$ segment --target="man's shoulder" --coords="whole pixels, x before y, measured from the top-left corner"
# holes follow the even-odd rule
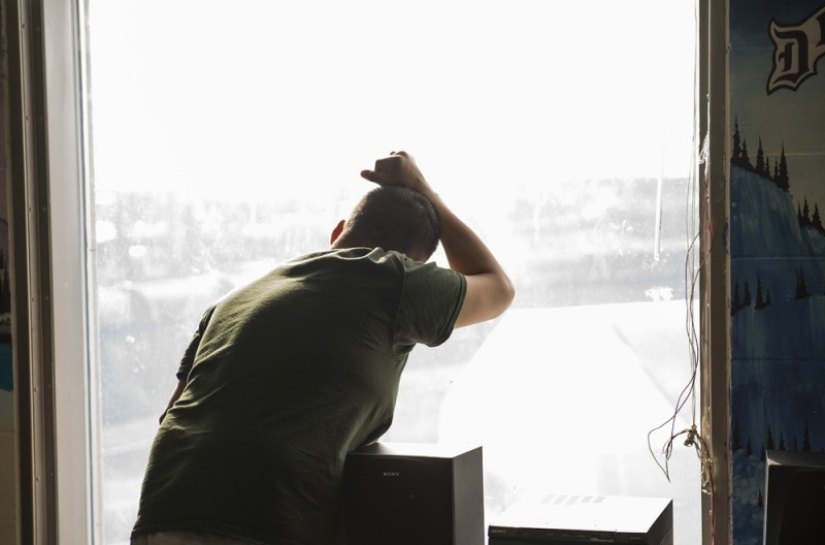
[[[359,247],[355,248],[332,249],[303,255],[286,262],[273,271],[276,275],[297,276],[309,275],[342,274],[385,274],[407,278],[407,282],[416,280],[429,281],[443,279],[449,282],[451,278],[457,280],[462,275],[433,261],[422,262],[413,259],[402,253],[377,247],[373,248]]]
[[[383,265],[389,264],[398,265],[408,265],[418,263],[412,260],[402,253],[394,251],[387,251],[382,248],[356,247],[352,248],[339,248],[309,253],[294,258],[282,264],[281,267],[322,266],[327,266],[363,263],[373,263]]]

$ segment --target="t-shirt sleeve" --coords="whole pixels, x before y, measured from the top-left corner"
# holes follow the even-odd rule
[[[404,259],[404,280],[395,331],[394,344],[399,351],[409,350],[413,345],[418,343],[433,347],[442,344],[450,337],[463,303],[466,290],[466,277],[452,270],[440,267],[433,263],[420,263],[412,260]]]
[[[187,377],[194,363],[198,348],[203,334],[206,329],[215,307],[213,305],[204,313],[201,320],[198,328],[193,336],[182,357],[177,371],[176,376],[179,380]]]

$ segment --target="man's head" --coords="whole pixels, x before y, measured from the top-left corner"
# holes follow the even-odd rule
[[[358,246],[379,247],[389,251],[398,251],[413,259],[426,262],[436,249],[441,234],[440,219],[432,203],[419,192],[405,187],[395,186],[381,186],[366,194],[356,206],[347,221],[340,224],[333,233],[332,241],[334,247],[354,247]]]

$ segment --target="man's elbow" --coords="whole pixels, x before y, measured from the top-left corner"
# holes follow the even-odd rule
[[[454,327],[462,327],[494,319],[504,313],[511,304],[515,296],[515,289],[512,283],[504,273],[497,274],[492,273],[488,274],[467,276],[467,292],[460,312]]]
[[[515,298],[516,292],[515,287],[510,279],[505,275],[504,275],[501,282],[499,290],[500,306],[499,316],[501,314],[509,308]]]
[[[515,297],[516,290],[512,282],[507,275],[502,273],[496,277],[495,283],[490,288],[488,292],[488,319],[493,319],[498,317],[504,313],[511,305]]]

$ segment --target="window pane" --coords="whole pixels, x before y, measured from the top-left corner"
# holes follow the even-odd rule
[[[560,492],[666,496],[675,498],[677,543],[699,543],[699,469],[695,453],[675,443],[670,484],[649,450],[647,433],[670,418],[691,375],[685,271],[697,219],[690,170],[693,105],[694,5],[687,0],[571,3],[529,2],[421,2],[404,10],[382,2],[301,2],[182,0],[91,0],[89,4],[90,86],[97,262],[95,290],[99,325],[100,426],[101,522],[105,544],[126,543],[134,520],[141,478],[158,419],[174,387],[176,365],[205,308],[228,290],[258,276],[285,258],[326,247],[333,226],[369,187],[357,173],[394,148],[409,150],[446,201],[485,239],[513,277],[519,293],[512,309],[498,321],[460,330],[442,348],[416,348],[405,372],[394,425],[383,440],[405,442],[472,441],[484,444],[488,520],[531,494]],[[689,402],[672,428],[679,432],[693,423]],[[652,435],[657,461],[670,426]]]

